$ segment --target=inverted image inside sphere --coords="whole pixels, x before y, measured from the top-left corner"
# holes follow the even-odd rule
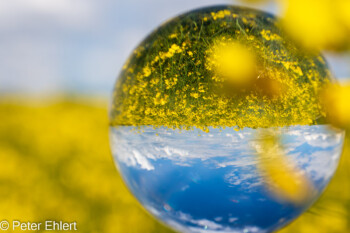
[[[318,54],[305,53],[286,37],[273,16],[256,10],[231,6],[217,6],[192,11],[168,21],[154,31],[135,49],[124,66],[115,86],[110,114],[110,139],[113,158],[126,184],[145,209],[158,219],[174,229],[183,232],[271,232],[282,228],[306,210],[320,195],[335,172],[341,153],[344,133],[325,124],[323,107],[318,100],[319,92],[332,80],[323,57]]]
[[[224,6],[222,7],[205,8],[182,15],[169,21],[157,29],[138,46],[125,64],[116,84],[114,92],[111,115],[111,125],[121,125],[140,126],[145,125],[175,127],[196,127],[205,128],[209,126],[217,127],[224,126],[248,127],[252,128],[304,124],[313,124],[323,116],[323,112],[317,99],[319,90],[330,80],[330,75],[324,59],[318,54],[305,54],[282,33],[275,18],[268,14],[250,9]],[[214,63],[220,60],[218,48],[228,46],[232,44],[238,44],[243,47],[256,57],[255,75],[251,80],[250,86],[238,88],[230,84],[216,68],[221,66]],[[242,53],[239,53],[233,65],[239,62],[244,66],[245,60],[241,61]],[[231,57],[235,58],[234,53]]]

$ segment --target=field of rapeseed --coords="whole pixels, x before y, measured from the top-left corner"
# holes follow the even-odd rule
[[[174,128],[189,128],[195,126],[206,131],[208,126],[217,127],[249,127],[253,128],[302,124],[312,124],[324,114],[318,100],[318,95],[324,84],[331,78],[323,58],[316,54],[302,54],[301,50],[282,31],[277,19],[272,16],[262,12],[244,8],[226,6],[201,9],[178,17],[165,24],[151,34],[134,52],[124,67],[115,89],[111,121],[111,125],[127,125],[140,126],[144,125],[161,126],[166,126]],[[216,71],[222,62],[216,59],[218,48],[227,46],[233,43],[237,43],[246,48],[256,57],[256,64],[255,83],[252,87],[232,89],[229,95],[223,95],[214,90],[221,90],[228,86],[222,74]],[[275,96],[264,92],[272,88],[271,85],[282,89],[281,94]],[[240,65],[247,64],[245,60]]]
[[[2,100],[0,106],[1,119],[0,124],[0,219],[39,222],[50,220],[77,221],[78,232],[94,232],[98,233],[107,232],[168,232],[164,228],[150,218],[136,203],[123,184],[117,173],[109,151],[107,111],[104,103],[98,104],[94,101],[75,101],[61,100],[57,102],[14,102]]]
[[[46,102],[38,101],[16,101],[2,98],[0,105],[0,181],[1,185],[0,194],[0,218],[9,220],[16,219],[24,221],[62,220],[77,222],[78,232],[150,233],[172,232],[153,220],[140,206],[127,190],[117,172],[110,154],[108,142],[108,122],[106,102],[85,99],[63,99]],[[307,212],[289,226],[280,232],[286,233],[338,233],[350,232],[350,176],[348,169],[350,165],[350,143],[347,139],[344,155],[338,171],[326,192],[318,202]]]

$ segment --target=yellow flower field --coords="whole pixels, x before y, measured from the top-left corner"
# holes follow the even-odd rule
[[[140,206],[127,190],[116,170],[109,150],[108,133],[107,101],[78,98],[67,98],[53,99],[49,101],[27,100],[15,100],[2,97],[0,103],[0,113],[1,117],[0,126],[0,180],[1,184],[0,195],[0,219],[38,222],[48,220],[61,220],[70,222],[77,221],[78,232],[91,232],[102,233],[106,232],[125,233],[173,232],[152,219]],[[349,173],[350,159],[349,154],[350,145],[347,141],[340,167],[333,180],[326,192],[313,208],[304,214],[296,221],[281,232],[286,233],[330,233],[337,232],[342,233],[350,231],[350,178]]]
[[[153,32],[137,47],[126,62],[115,86],[113,97],[110,124],[114,126],[148,126],[187,129],[195,127],[207,132],[209,127],[223,127],[252,128],[278,126],[303,125],[318,124],[321,119],[325,117],[324,111],[318,100],[319,93],[332,78],[324,58],[319,53],[305,53],[285,35],[276,18],[265,13],[245,8],[229,6],[218,6],[205,8],[185,14],[173,19]]]

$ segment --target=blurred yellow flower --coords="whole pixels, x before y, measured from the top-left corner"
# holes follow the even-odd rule
[[[349,12],[347,9],[350,9],[348,1],[342,0],[338,0],[334,1],[330,0],[281,0],[277,2],[281,4],[283,11],[283,18],[282,22],[287,32],[297,41],[302,45],[307,48],[315,50],[326,49],[339,49],[343,47],[345,43],[348,43],[348,32],[345,27],[346,21],[350,26]]]
[[[304,203],[314,191],[313,185],[308,179],[297,167],[291,160],[286,157],[278,137],[274,131],[275,130],[261,129],[256,147],[258,158],[258,168],[262,174],[267,187],[271,194],[279,199],[296,205]]]
[[[324,103],[324,107],[326,111],[327,115],[327,119],[335,126],[343,128],[350,129],[350,83],[342,85],[331,85],[327,88],[325,90],[321,95],[322,102]]]
[[[350,28],[350,13],[349,15],[350,9],[350,1],[348,0],[335,0],[331,2],[333,3],[333,5],[335,8],[336,14],[338,18],[339,18],[342,24],[344,24],[344,25],[349,32]]]
[[[256,60],[255,56],[249,49],[239,42],[222,39],[214,44],[211,50],[210,55],[207,61],[211,70],[212,70],[225,81],[234,88],[246,86],[250,84],[257,77],[256,72]]]

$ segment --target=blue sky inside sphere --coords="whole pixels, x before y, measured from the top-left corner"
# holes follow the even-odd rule
[[[25,95],[49,95],[57,93],[68,92],[110,96],[116,79],[124,62],[135,47],[153,30],[163,22],[180,14],[201,7],[220,4],[229,4],[242,5],[242,3],[231,0],[130,0],[126,1],[118,0],[106,0],[102,1],[92,0],[1,0],[0,8],[0,94],[13,93]],[[348,54],[342,57],[331,55],[333,57],[330,63],[336,76],[349,76],[350,72]],[[266,5],[250,5],[252,7],[276,14],[278,8],[271,3]]]

